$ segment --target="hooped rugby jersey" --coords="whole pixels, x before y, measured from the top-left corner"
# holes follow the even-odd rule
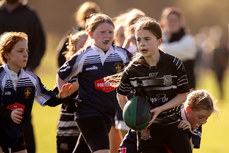
[[[69,140],[73,139],[71,137],[78,137],[80,133],[74,118],[76,116],[74,115],[77,109],[76,101],[75,98],[76,98],[78,94],[78,90],[71,95],[71,97],[73,97],[72,101],[66,102],[65,102],[61,105],[60,116],[57,128],[57,139],[61,139],[64,143],[64,139],[69,139]],[[68,83],[70,83],[74,82],[78,80],[77,77],[75,77]],[[75,138],[74,139],[75,142]]]
[[[149,66],[146,62],[142,56],[138,61],[136,61],[124,72],[117,91],[121,95],[127,95],[131,90],[135,92],[135,96],[139,96],[146,97],[149,101],[153,109],[154,108],[160,106],[166,103],[176,96],[177,94],[181,93],[185,93],[189,91],[187,76],[182,62],[177,58],[161,51],[159,51],[160,55],[160,58],[156,66]],[[180,105],[171,109],[161,112],[152,125],[155,124],[170,124],[180,121],[179,117]],[[140,64],[139,60],[142,62]]]
[[[96,46],[93,45],[89,47],[84,51],[78,52],[58,70],[58,74],[60,78],[67,82],[73,77],[76,76],[78,77],[79,87],[78,91],[79,97],[81,101],[78,105],[77,114],[77,118],[83,118],[95,116],[105,116],[112,120],[113,120],[114,115],[117,108],[118,104],[116,97],[116,88],[112,86],[112,82],[106,80],[105,77],[115,74],[124,68],[124,65],[128,63],[132,55],[126,50],[120,47],[114,46],[110,46],[109,50],[105,52]]]
[[[2,108],[13,110],[17,108],[21,108],[23,110],[22,121],[20,124],[17,124],[12,121],[9,116],[6,118],[0,119],[0,139],[4,140],[4,143],[9,143],[9,144],[16,139],[22,136],[24,129],[25,122],[27,121],[32,109],[34,98],[40,105],[44,106],[52,99],[54,98],[51,97],[56,97],[55,93],[45,88],[45,87],[41,82],[38,76],[31,72],[23,69],[21,69],[19,74],[18,74],[13,71],[9,70],[9,69],[6,63],[5,65],[0,67],[0,104]]]

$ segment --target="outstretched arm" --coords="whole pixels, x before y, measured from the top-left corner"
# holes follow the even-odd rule
[[[72,94],[77,91],[79,86],[78,81],[76,81],[70,84],[71,83],[67,83],[63,80],[57,75],[56,77],[58,90],[60,91],[60,98],[64,97],[62,98],[64,98]]]

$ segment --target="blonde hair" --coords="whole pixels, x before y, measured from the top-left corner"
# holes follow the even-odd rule
[[[130,26],[136,23],[137,19],[143,16],[146,16],[144,12],[139,9],[135,8],[133,8],[128,10],[127,9],[126,17],[125,26],[129,27]]]
[[[186,108],[187,106],[191,107],[189,108],[195,111],[198,111],[203,109],[209,111],[213,112],[216,111],[215,105],[213,101],[212,96],[205,90],[195,90],[197,91],[192,91],[192,92],[188,94],[185,104]]]
[[[114,18],[115,30],[115,34],[117,33],[120,28],[125,28],[123,29],[128,30],[130,26],[135,24],[137,22],[138,18],[140,18],[146,15],[145,14],[145,13],[139,9],[135,8],[130,8],[132,9],[129,9],[125,12],[120,14]],[[132,29],[134,30],[133,27]]]
[[[6,54],[10,52],[11,52],[11,51],[16,43],[20,41],[20,40],[24,40],[28,41],[28,37],[26,33],[22,32],[7,32],[3,33],[0,37],[0,55],[1,63],[3,64],[7,63],[7,59],[5,57]]]
[[[72,34],[71,33],[68,37],[67,47],[67,51],[63,52],[64,57],[65,55],[66,60],[69,60],[72,56],[72,55],[78,51],[76,47],[76,46],[80,39],[82,39],[84,37],[88,36],[86,32],[87,31],[82,31]]]
[[[99,6],[95,3],[95,2],[87,1],[85,2],[81,5],[80,6],[78,9],[75,13],[75,19],[78,24],[82,27],[85,28],[84,26],[85,26],[86,21],[89,16],[86,16],[86,14],[89,10],[90,11],[93,13],[97,13],[101,12],[101,10]]]
[[[117,40],[118,36],[119,36],[122,29],[123,31],[124,32],[120,34],[124,34],[123,35],[124,38],[125,36],[125,26],[124,28],[123,24],[119,23],[121,24],[116,25],[114,31],[114,43],[119,46],[122,46],[124,44],[116,44],[118,43]]]

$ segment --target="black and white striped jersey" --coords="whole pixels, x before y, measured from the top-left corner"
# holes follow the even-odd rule
[[[80,133],[75,120],[75,115],[77,108],[77,103],[76,98],[78,95],[78,90],[71,95],[72,99],[71,101],[65,102],[61,105],[60,116],[58,123],[57,132],[57,143],[60,143],[65,142],[63,143],[70,142],[76,142],[77,139]],[[72,83],[78,80],[78,78],[77,77],[73,77],[69,82],[70,83]],[[65,141],[66,140],[68,141]]]
[[[77,109],[76,99],[75,101],[75,99],[78,94],[78,91],[75,92],[75,93],[71,95],[74,99],[72,101],[66,102],[61,105],[60,116],[58,124],[57,133],[57,137],[70,137],[79,136],[79,132],[80,133],[76,124],[75,117],[75,113]]]
[[[153,108],[160,106],[166,103],[176,96],[177,94],[181,93],[185,93],[189,91],[187,76],[182,62],[177,58],[161,51],[159,51],[160,55],[160,58],[156,66],[149,66],[146,62],[142,56],[137,60],[130,66],[124,71],[119,87],[117,88],[117,92],[121,95],[127,95],[131,91],[135,92],[135,96],[139,96],[146,97],[150,102]],[[180,106],[178,106],[160,113],[154,123],[161,124],[170,124],[180,121],[179,116]]]
[[[63,105],[62,103],[60,114],[60,118],[58,123],[57,136],[67,136],[65,137],[72,136],[77,136],[79,135],[79,131],[77,127],[76,123],[74,119],[74,113],[76,110],[75,103],[71,102],[67,103],[69,104],[64,103]],[[75,110],[74,111],[70,111],[68,110],[73,108],[75,108]]]

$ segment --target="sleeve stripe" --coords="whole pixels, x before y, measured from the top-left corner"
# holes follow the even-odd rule
[[[188,81],[185,82],[177,85],[178,87],[183,85],[188,84]]]

